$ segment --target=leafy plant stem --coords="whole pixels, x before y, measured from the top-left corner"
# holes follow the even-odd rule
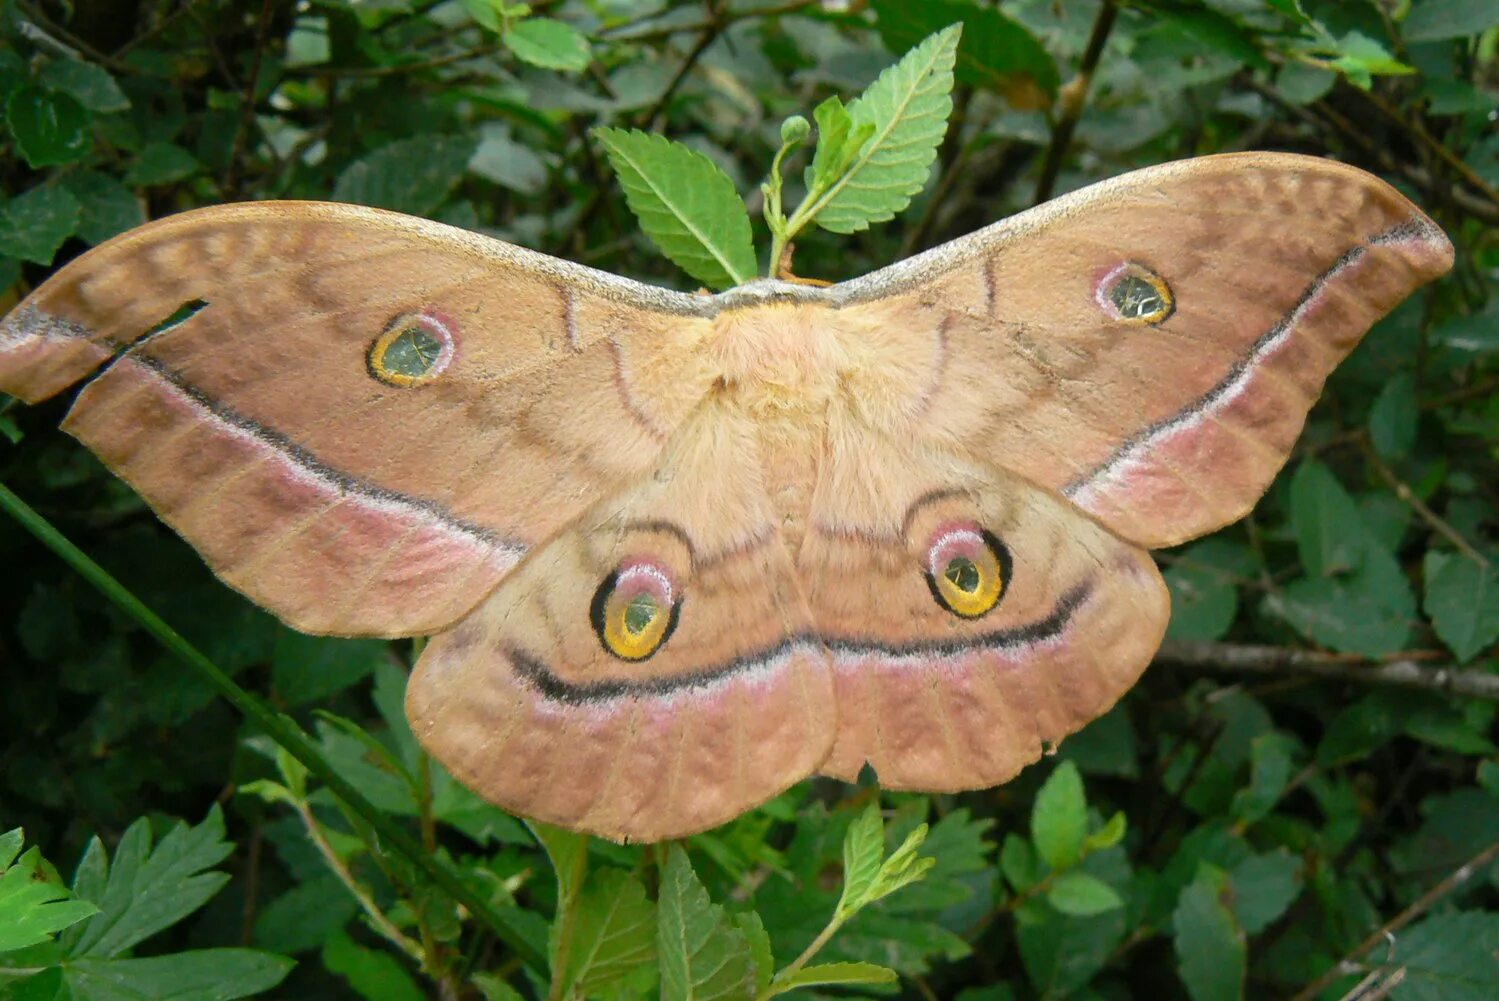
[[[781,276],[781,262],[792,234],[784,214],[782,201],[783,187],[782,165],[786,157],[802,140],[784,140],[773,159],[768,180],[764,187],[765,202],[763,211],[772,239],[768,269],[768,276],[774,278]]]
[[[423,948],[403,934],[386,916],[353,875],[326,839],[320,825],[306,803],[298,803],[297,811],[307,830],[309,837],[330,869],[355,899],[365,913],[374,929],[416,963],[425,967]]]
[[[517,928],[436,856],[423,851],[420,844],[333,768],[294,722],[277,713],[234,681],[119,582],[5,485],[0,483],[0,507],[193,670],[313,774],[377,833],[386,846],[407,858],[478,919],[523,960],[538,970],[546,970],[546,961]]]
[[[1051,197],[1059,171],[1086,102],[1091,83],[1118,12],[1115,0],[1104,0],[1099,9],[1081,60],[1077,76],[1063,88],[1061,97],[1062,115],[1053,128],[1044,163],[1037,185],[1033,203],[1040,204]]]
[[[553,958],[552,978],[548,994],[548,1001],[560,1001],[564,997],[565,977],[572,948],[577,915],[579,892],[586,875],[587,865],[587,850],[581,850],[576,853],[574,869],[570,879],[559,879],[559,886],[572,888],[558,900],[558,913],[556,919],[557,943]]]
[[[763,1001],[780,993],[786,980],[803,968],[836,934],[847,920],[847,916],[836,913],[800,955],[775,975],[768,987],[757,996],[757,1001]]]

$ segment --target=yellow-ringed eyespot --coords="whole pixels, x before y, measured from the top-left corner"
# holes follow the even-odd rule
[[[681,596],[671,574],[661,564],[645,559],[632,559],[623,563],[606,578],[595,593],[590,609],[592,623],[604,649],[614,656],[627,661],[640,661],[649,658],[667,641],[676,627],[681,605]]]
[[[406,388],[429,382],[443,373],[452,361],[455,349],[455,342],[452,323],[436,311],[428,309],[418,313],[401,314],[392,319],[382,334],[371,343],[366,355],[367,369],[374,378],[389,385]]]
[[[1095,299],[1100,308],[1113,319],[1127,323],[1153,325],[1163,322],[1173,314],[1175,307],[1174,296],[1167,282],[1153,270],[1140,263],[1125,261],[1108,268],[1098,279],[1094,291]]]
[[[926,562],[926,581],[937,603],[959,617],[971,619],[980,617],[992,610],[1004,595],[1011,577],[1012,563],[1008,550],[994,535],[972,523],[949,523],[938,528],[929,544]]]

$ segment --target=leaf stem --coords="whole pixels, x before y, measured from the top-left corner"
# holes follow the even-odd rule
[[[425,852],[415,839],[372,803],[329,764],[295,722],[273,710],[233,680],[125,587],[5,485],[0,483],[0,507],[55,554],[157,639],[164,647],[193,670],[313,774],[379,835],[380,841],[418,867],[534,969],[546,970],[546,958],[528,942],[521,930],[468,885],[438,856]]]
[[[848,918],[836,912],[828,923],[799,956],[775,975],[765,991],[758,995],[757,1001],[765,1001],[779,993],[786,980],[793,976],[800,970],[821,950],[842,927]]]

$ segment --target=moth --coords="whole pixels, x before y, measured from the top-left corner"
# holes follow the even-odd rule
[[[1376,319],[1452,263],[1445,235],[1394,188],[1354,168],[1310,157],[1258,153],[1204,157],[1141,170],[1089,187],[872,274],[828,287],[761,279],[716,295],[670,292],[417,218],[345,204],[266,202],[198,209],[148,224],[82,255],[37,289],[0,325],[0,389],[33,402],[83,382],[64,426],[136,489],[228,584],[304,633],[430,639],[409,682],[406,709],[419,741],[462,781],[507,810],[615,839],[658,840],[715,827],[813,773],[851,781],[868,765],[885,788],[952,792],[997,785],[1118,701],[1151,661],[1169,620],[1169,596],[1148,549],[1177,545],[1242,517],[1282,466],[1330,372]]]

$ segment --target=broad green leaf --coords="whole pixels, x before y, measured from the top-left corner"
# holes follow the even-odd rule
[[[776,981],[774,990],[776,994],[811,986],[894,984],[898,978],[895,971],[875,964],[863,962],[839,962],[806,966],[786,977]]]
[[[271,901],[256,915],[254,944],[273,952],[289,954],[322,948],[335,933],[344,928],[357,910],[357,901],[335,877],[327,874],[297,884]]]
[[[1120,843],[1127,831],[1127,818],[1123,811],[1116,811],[1102,827],[1086,836],[1083,845],[1083,855],[1111,848]]]
[[[338,177],[331,195],[333,200],[374,206],[419,215],[429,215],[439,207],[461,180],[475,149],[475,143],[471,137],[425,135],[386,144],[346,167]]]
[[[1027,890],[1042,878],[1041,863],[1031,842],[1016,834],[1008,833],[1002,843],[999,860],[1001,870],[1013,889],[1019,891]]]
[[[0,256],[11,257],[46,265],[51,263],[58,249],[76,230],[82,210],[77,200],[66,188],[56,184],[43,182],[7,203],[0,210]]]
[[[878,801],[869,804],[848,828],[843,844],[843,889],[838,908],[839,914],[850,915],[866,904],[877,883],[884,854],[884,826]]]
[[[872,223],[892,219],[924,186],[945,132],[952,105],[953,67],[961,26],[953,25],[928,38],[882,74],[848,109],[856,135],[861,126],[873,125],[873,132],[840,178],[817,193],[809,192],[807,201],[795,214],[835,233],[854,233],[865,229]]]
[[[1492,1001],[1499,978],[1499,914],[1481,911],[1457,911],[1429,917],[1396,936],[1391,965],[1406,970],[1406,980],[1390,995],[1396,1001]]]
[[[865,896],[865,903],[872,903],[924,878],[936,863],[936,858],[917,855],[928,833],[928,826],[923,823],[913,830],[882,864],[874,885]]]
[[[99,909],[87,901],[75,899],[43,859],[38,848],[33,847],[16,859],[14,854],[22,845],[22,832],[17,828],[0,839],[0,953],[23,948],[51,940],[56,933],[96,913]]]
[[[322,961],[327,970],[343,978],[355,994],[367,1001],[422,1001],[426,996],[412,976],[395,956],[387,950],[366,948],[357,944],[341,931],[328,939],[322,950]]]
[[[1281,916],[1299,896],[1302,886],[1302,860],[1283,848],[1252,856],[1234,866],[1229,873],[1232,889],[1232,909],[1238,922],[1248,936],[1258,934]]]
[[[1302,564],[1308,577],[1317,578],[1357,568],[1364,545],[1364,532],[1358,507],[1352,497],[1326,466],[1312,459],[1302,463],[1292,478],[1290,490],[1291,519]]]
[[[229,1001],[261,994],[279,985],[294,965],[292,960],[265,952],[236,948],[212,948],[148,958],[88,958],[71,961],[64,968],[64,979],[74,1001]]]
[[[72,162],[82,157],[90,148],[89,113],[74,97],[32,86],[15,89],[6,101],[6,124],[18,150],[32,169]]]
[[[1246,937],[1230,907],[1231,889],[1228,879],[1222,871],[1202,862],[1195,880],[1181,892],[1172,920],[1179,975],[1193,1001],[1240,1001],[1244,996],[1247,955]]]
[[[97,244],[145,222],[145,214],[137,197],[127,186],[113,177],[98,171],[80,171],[67,174],[61,178],[62,185],[75,197],[81,209],[76,233],[89,244]]]
[[[1035,997],[1058,1000],[1073,997],[1085,997],[1083,989],[1109,961],[1111,955],[1123,940],[1126,932],[1126,913],[1122,907],[1086,917],[1063,914],[1043,899],[1033,899],[1022,906],[1016,914],[1015,937],[1027,977],[1035,987]]]
[[[1225,539],[1214,537],[1197,542],[1182,551],[1163,574],[1172,598],[1168,635],[1177,639],[1210,641],[1222,639],[1238,616],[1238,579],[1252,577],[1256,568],[1256,557],[1248,547]]]
[[[953,0],[923,0],[919,4],[900,0],[875,0],[876,26],[887,49],[903,53],[940,28],[962,22],[962,36],[957,49],[954,73],[959,82],[996,91],[1019,109],[1041,109],[1047,107],[1056,95],[1060,81],[1056,63],[1038,39],[1024,26],[992,7]]]
[[[749,216],[730,178],[704,154],[658,135],[612,128],[597,128],[593,133],[603,145],[624,189],[628,204],[646,233],[668,258],[710,288],[723,289],[750,281],[757,271]]]
[[[484,123],[480,128],[481,140],[468,165],[471,172],[514,191],[530,195],[538,194],[545,189],[549,179],[549,166],[530,146],[515,140],[504,126],[497,123]]]
[[[734,915],[735,921],[749,948],[754,973],[755,993],[762,993],[769,985],[776,970],[770,937],[759,914],[754,911],[745,911]]]
[[[753,996],[755,984],[755,970],[748,942],[720,905],[714,904],[696,876],[685,852],[674,844],[668,850],[657,901],[657,952],[660,964],[661,996],[666,1001],[712,1001]]]
[[[1062,873],[1052,884],[1046,894],[1048,901],[1062,913],[1076,916],[1090,916],[1122,907],[1124,902],[1117,891],[1107,883],[1085,872],[1074,869]]]
[[[1429,551],[1424,560],[1425,593],[1424,607],[1438,636],[1460,662],[1466,662],[1499,640],[1499,571],[1493,566],[1483,567],[1465,554]]]
[[[284,628],[278,632],[272,660],[272,680],[276,694],[286,706],[298,706],[322,700],[368,677],[377,665],[388,656],[389,644],[381,641],[309,636]]]
[[[524,996],[497,975],[482,973],[472,976],[471,981],[485,1001],[525,1001]]]
[[[74,892],[96,904],[101,912],[86,923],[76,942],[69,943],[69,954],[76,957],[112,957],[196,911],[222,888],[229,876],[209,869],[227,857],[234,847],[224,839],[223,818],[216,805],[201,824],[191,827],[179,821],[153,850],[149,822],[142,818],[128,828],[118,844],[112,863],[105,862],[102,850],[97,854],[103,871],[102,885],[96,872],[84,873],[82,863],[74,884]]]
[[[157,142],[144,146],[125,174],[125,182],[134,187],[169,184],[190,177],[199,171],[202,165],[189,151],[173,143]]]
[[[1265,599],[1266,610],[1287,620],[1299,631],[1317,643],[1338,651],[1376,658],[1404,649],[1408,644],[1415,615],[1415,600],[1404,571],[1389,551],[1381,547],[1372,537],[1366,537],[1359,568],[1354,573],[1310,580],[1296,580]]]
[[[1283,734],[1269,733],[1254,738],[1251,747],[1250,786],[1236,793],[1231,808],[1234,817],[1248,824],[1264,818],[1274,807],[1292,777],[1294,742]]]
[[[608,868],[593,872],[579,895],[571,945],[565,970],[561,971],[565,996],[570,989],[593,996],[635,974],[646,966],[655,964],[656,924],[653,906],[640,883],[623,870]]]
[[[1296,105],[1309,105],[1326,95],[1337,81],[1338,74],[1322,67],[1295,60],[1286,60],[1276,75],[1276,88],[1286,98]]]
[[[1401,33],[1407,42],[1420,42],[1460,38],[1477,35],[1499,24],[1499,7],[1490,0],[1417,0],[1411,7],[1401,26]]]
[[[538,67],[579,73],[587,67],[592,58],[591,48],[587,38],[570,24],[549,18],[531,17],[512,25],[503,36],[504,43],[520,59]]]
[[[1079,861],[1087,829],[1087,810],[1082,780],[1075,764],[1064,760],[1053,771],[1036,795],[1031,814],[1031,834],[1039,855],[1055,870],[1070,868]]]
[[[1353,84],[1367,91],[1372,85],[1372,76],[1377,75],[1408,75],[1416,72],[1413,68],[1395,59],[1380,42],[1355,30],[1347,34],[1338,42],[1337,57],[1329,65],[1342,73]]]
[[[109,72],[97,65],[72,59],[60,59],[48,62],[38,77],[40,83],[51,90],[68,94],[90,111],[105,113],[123,111],[131,106],[129,100]]]
[[[527,825],[546,852],[552,864],[558,883],[558,898],[565,901],[575,896],[581,888],[586,869],[588,839],[586,835],[551,826],[538,821],[528,821]]]
[[[1368,419],[1370,438],[1377,452],[1385,459],[1393,461],[1403,458],[1410,453],[1416,441],[1420,413],[1418,404],[1414,377],[1409,373],[1400,373],[1382,387],[1371,408]]]

